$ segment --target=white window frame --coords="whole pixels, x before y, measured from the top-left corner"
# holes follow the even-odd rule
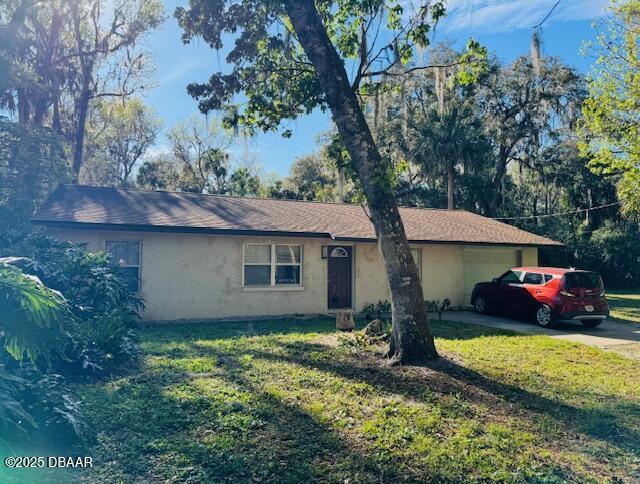
[[[110,243],[135,242],[138,243],[139,250],[138,251],[138,265],[126,264],[120,265],[120,267],[128,268],[133,267],[137,267],[137,276],[138,286],[136,292],[140,293],[142,288],[141,268],[142,264],[142,253],[143,247],[142,240],[138,239],[122,239],[118,240],[104,240],[104,252],[108,253],[107,249],[107,245]]]
[[[246,291],[273,290],[299,290],[303,289],[303,272],[304,248],[303,244],[287,243],[248,242],[243,244],[242,259],[242,288]],[[245,265],[252,265],[263,266],[270,265],[270,285],[246,285],[245,278]],[[276,284],[276,270],[278,266],[299,266],[300,270],[300,280],[299,284]],[[246,247],[251,245],[269,246],[271,255],[269,264],[262,262],[246,262],[245,257]],[[276,255],[276,246],[299,246],[300,263],[278,263]]]

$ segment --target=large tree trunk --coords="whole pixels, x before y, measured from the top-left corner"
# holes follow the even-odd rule
[[[73,150],[72,173],[72,182],[78,184],[81,167],[83,162],[84,148],[84,142],[86,127],[86,122],[88,114],[90,99],[90,93],[88,89],[83,88],[83,91],[78,103],[77,121],[76,122]]]
[[[448,176],[448,209],[453,211],[454,207],[454,187],[455,171],[454,167],[450,167],[447,174]]]
[[[498,208],[501,202],[503,193],[502,186],[506,172],[508,157],[508,150],[504,145],[500,145],[499,151],[497,159],[496,172],[493,178],[493,185],[488,205],[487,216],[493,217],[497,215]]]
[[[391,167],[389,162],[382,158],[376,147],[356,96],[351,87],[343,64],[328,36],[312,0],[287,0],[285,4],[287,13],[304,50],[313,65],[324,88],[326,98],[339,132],[346,146],[365,193],[387,275],[391,297],[393,325],[389,354],[392,363],[420,363],[438,356],[429,325],[416,265],[413,260],[390,182]]]

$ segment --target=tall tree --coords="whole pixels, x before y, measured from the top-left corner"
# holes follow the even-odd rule
[[[376,132],[384,153],[392,159],[400,172],[398,193],[407,204],[412,198],[415,203],[431,189],[439,190],[444,187],[447,208],[463,207],[477,209],[475,204],[467,206],[468,199],[462,197],[464,189],[461,177],[466,178],[486,168],[492,144],[485,132],[473,87],[460,85],[456,80],[454,68],[442,68],[405,82],[404,90],[393,96],[386,96],[384,116],[378,116]],[[425,200],[427,206],[433,206],[434,200]],[[461,197],[456,205],[454,197]],[[438,52],[444,47],[437,46]],[[400,169],[404,163],[404,173]],[[452,51],[445,47],[447,53]]]
[[[0,28],[0,64],[9,66],[7,76],[0,76],[0,104],[17,112],[19,122],[24,125],[47,126],[65,137],[70,146],[73,178],[77,181],[84,158],[86,127],[94,101],[102,98],[113,97],[125,98],[146,87],[149,72],[148,57],[138,47],[139,42],[148,32],[161,24],[164,16],[160,0],[124,0],[111,5],[105,0],[9,0],[0,4],[0,23],[6,28]]]
[[[366,198],[388,279],[392,303],[393,330],[389,353],[392,362],[414,363],[434,358],[437,354],[428,321],[416,266],[413,260],[392,188],[393,169],[389,160],[381,158],[363,113],[361,96],[381,83],[381,77],[426,68],[421,65],[409,65],[416,47],[426,45],[431,24],[444,15],[443,1],[428,1],[413,9],[403,9],[403,2],[344,0],[315,2],[311,0],[262,0],[216,1],[190,0],[189,9],[177,8],[176,14],[186,42],[199,35],[213,48],[221,48],[226,40],[235,35],[235,41],[226,58],[231,67],[230,73],[214,73],[207,84],[189,85],[189,92],[200,101],[201,111],[225,110],[227,124],[248,126],[254,129],[276,129],[283,119],[291,119],[310,112],[315,108],[330,109]],[[345,69],[345,60],[354,61],[354,76],[350,79]],[[244,92],[246,103],[234,102],[235,95]],[[385,35],[375,35],[384,23]]]
[[[552,141],[561,127],[571,129],[575,126],[584,94],[583,79],[571,68],[563,64],[557,58],[547,58],[539,59],[535,66],[530,57],[519,57],[510,67],[504,68],[495,61],[489,74],[483,78],[478,95],[480,107],[486,129],[494,144],[495,152],[495,166],[491,182],[492,187],[491,196],[487,201],[484,211],[489,215],[496,215],[503,201],[505,177],[510,164],[516,162],[523,164],[530,164],[537,154]]]
[[[165,153],[161,152],[144,161],[137,173],[136,178],[136,184],[141,188],[151,190],[165,190],[178,191],[181,187],[181,173],[178,161],[173,157],[171,153]]]
[[[589,95],[583,106],[583,116],[580,147],[583,154],[591,159],[590,167],[597,173],[612,177],[617,181],[617,189],[623,212],[627,216],[640,220],[640,77],[638,73],[640,68],[640,0],[629,0],[624,2],[612,1],[613,16],[602,24],[597,39],[596,52],[598,56],[594,69],[594,76],[589,83]]]
[[[131,177],[135,167],[141,161],[155,141],[161,127],[161,123],[152,109],[144,105],[141,99],[134,98],[126,101],[121,100],[105,101],[101,102],[93,117],[91,128],[89,133],[91,152],[84,164],[80,179],[84,183],[125,187],[131,185],[132,181]]]
[[[416,266],[413,260],[392,188],[392,168],[390,162],[381,157],[372,137],[359,101],[352,88],[342,60],[331,41],[313,0],[285,2],[286,12],[305,52],[314,67],[339,132],[349,152],[350,158],[365,194],[386,270],[392,302],[393,329],[389,353],[394,362],[413,363],[436,357],[437,353],[429,325]]]
[[[341,201],[338,189],[339,181],[339,174],[337,170],[325,156],[320,152],[300,157],[294,160],[290,169],[289,175],[285,181],[285,188],[288,188],[298,193],[301,199],[327,201]]]
[[[260,189],[260,179],[256,174],[252,174],[250,170],[244,166],[236,170],[231,176],[229,180],[229,185],[228,192],[230,195],[246,197],[247,196],[257,196]]]
[[[180,165],[182,173],[179,184],[180,190],[204,193],[224,193],[226,189],[229,161],[228,149],[233,141],[233,134],[223,127],[218,119],[207,120],[203,117],[193,116],[172,127],[168,135],[172,153],[174,157]]]
[[[51,194],[58,184],[70,181],[67,162],[64,155],[63,140],[48,128],[26,127],[0,116],[0,229],[28,230],[30,218],[41,203]]]
[[[126,0],[116,4],[110,9],[103,5],[104,0],[92,0],[88,2],[71,1],[70,10],[75,51],[72,55],[78,59],[79,69],[78,84],[75,88],[73,153],[72,160],[72,171],[74,179],[78,179],[84,155],[84,138],[91,100],[103,97],[128,97],[145,85],[141,75],[146,71],[146,57],[135,50],[136,44],[145,34],[159,26],[165,18],[161,3],[157,0]],[[109,18],[103,12],[112,10]],[[107,72],[107,76],[101,76],[100,72]]]

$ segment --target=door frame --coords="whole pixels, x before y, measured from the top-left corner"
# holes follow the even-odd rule
[[[335,243],[327,245],[327,261],[326,284],[327,308],[329,312],[334,312],[345,309],[355,309],[355,301],[356,295],[355,291],[356,287],[356,283],[355,279],[356,275],[355,269],[356,245],[352,243]],[[351,250],[350,279],[351,289],[350,306],[347,306],[339,308],[329,308],[329,264],[331,249],[336,247],[349,247]]]

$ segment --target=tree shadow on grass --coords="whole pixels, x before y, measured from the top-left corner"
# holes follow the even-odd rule
[[[253,384],[241,374],[243,370],[236,357],[228,356],[213,375],[181,372],[140,375],[118,389],[94,402],[101,406],[95,418],[99,432],[109,436],[110,442],[103,442],[96,464],[99,474],[89,471],[84,475],[93,482],[114,480],[121,476],[125,481],[248,482],[307,482],[325,480],[337,482],[355,476],[364,481],[392,481],[401,478],[393,468],[384,466],[372,456],[362,454],[345,443],[344,438],[295,405],[289,404]],[[219,398],[197,386],[197,379],[216,378],[224,398]],[[411,473],[402,476],[413,480]],[[108,467],[117,462],[117,468]]]
[[[358,363],[355,359],[335,361],[309,358],[310,352],[327,352],[327,346],[303,341],[293,342],[280,340],[276,336],[297,333],[334,333],[333,321],[327,318],[323,320],[313,319],[303,319],[205,324],[175,325],[175,330],[159,333],[162,337],[151,345],[167,341],[186,344],[186,349],[182,348],[165,351],[159,348],[159,353],[174,358],[193,356],[194,351],[201,355],[213,354],[231,359],[238,355],[238,351],[261,358],[276,360],[284,360],[330,372],[348,378],[374,384],[384,391],[403,395],[412,398],[427,389],[447,394],[460,394],[485,405],[514,404],[519,408],[552,418],[567,428],[632,452],[640,452],[640,436],[636,429],[630,427],[620,415],[629,415],[628,420],[638,417],[640,410],[635,403],[611,398],[601,400],[603,407],[614,408],[615,412],[607,411],[601,408],[583,409],[566,404],[560,401],[541,396],[516,386],[499,382],[473,370],[443,358],[426,366],[425,370],[437,373],[444,378],[430,378],[428,374],[419,376],[418,381],[399,375],[397,369],[383,368],[363,360]],[[484,336],[504,335],[509,336],[524,336],[514,332],[461,323],[455,323],[433,321],[434,335],[448,339],[471,339]],[[272,342],[276,351],[272,353],[258,349],[222,349],[215,345],[199,344],[198,340],[211,341],[263,335],[275,336]]]
[[[456,395],[464,402],[478,403],[496,411],[510,412],[531,420],[549,415],[558,425],[608,443],[621,450],[638,452],[638,436],[633,429],[624,428],[617,415],[601,410],[582,410],[497,381],[443,358],[423,368],[382,368],[374,356],[365,351],[360,358],[314,342],[275,337],[267,339],[228,341],[217,337],[221,328],[215,328],[213,341],[181,334],[175,339],[186,356],[201,355],[212,362],[212,367],[192,373],[181,370],[182,362],[170,362],[166,367],[152,368],[117,385],[115,390],[99,389],[103,396],[94,401],[94,420],[109,441],[101,445],[98,463],[102,477],[88,474],[90,480],[111,482],[124,475],[123,480],[211,482],[245,482],[259,479],[266,482],[351,481],[419,481],[427,475],[434,480],[446,480],[445,469],[405,466],[408,456],[379,453],[371,441],[358,437],[353,441],[318,414],[298,404],[287,391],[263,385],[259,373],[253,373],[250,357],[267,362],[288,363],[334,375],[357,383],[366,382],[383,395],[401,395],[411,400],[433,403],[433,395]],[[565,479],[582,478],[579,471],[555,472],[553,462],[547,470]],[[117,462],[117,469],[109,469],[110,462]]]
[[[244,321],[208,322],[188,322],[162,325],[144,328],[141,332],[147,354],[164,354],[173,358],[185,357],[193,355],[194,343],[199,340],[211,341],[236,339],[244,337],[263,336],[283,336],[295,334],[308,335],[313,333],[324,334],[335,334],[335,320],[328,317],[298,318]],[[431,322],[435,337],[453,340],[464,340],[487,336],[524,336],[516,332],[471,324],[436,320]],[[363,328],[369,321],[362,319],[356,319],[357,328]]]
[[[284,351],[274,353],[253,349],[239,350],[246,354],[266,360],[285,361],[330,373],[359,382],[365,382],[387,393],[398,394],[410,399],[418,400],[429,392],[458,395],[474,403],[480,403],[497,410],[507,404],[512,405],[524,416],[531,420],[532,415],[523,413],[532,411],[537,418],[552,418],[555,422],[573,433],[578,433],[609,444],[619,449],[636,454],[640,453],[640,433],[629,425],[637,420],[640,409],[635,403],[611,398],[603,401],[603,405],[617,410],[612,412],[599,408],[583,409],[530,392],[517,386],[503,383],[444,358],[440,358],[423,367],[413,368],[419,370],[408,375],[395,368],[380,367],[379,362],[372,362],[371,356],[360,358],[323,359],[309,358],[310,354],[327,351],[327,347],[320,344],[305,342],[282,342],[280,346]]]
[[[164,342],[187,341],[199,339],[215,340],[224,339],[231,339],[245,336],[284,335],[295,333],[305,334],[312,333],[328,333],[335,332],[335,319],[325,316],[319,316],[312,318],[279,318],[233,321],[195,320],[148,325],[143,326],[140,332],[143,339]]]

